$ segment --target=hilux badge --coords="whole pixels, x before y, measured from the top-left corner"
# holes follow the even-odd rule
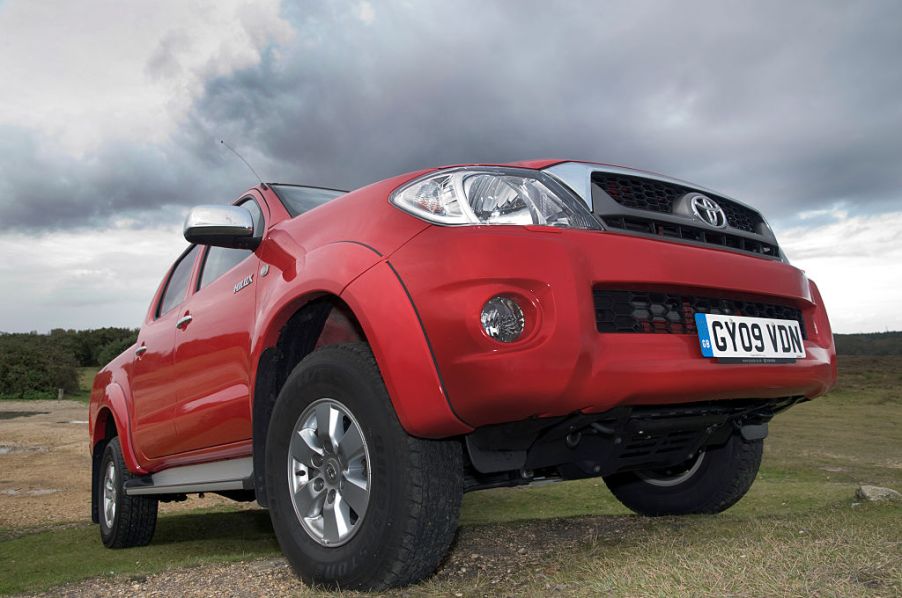
[[[253,274],[250,274],[240,281],[234,285],[233,290],[234,294],[238,292],[247,286],[253,283]]]

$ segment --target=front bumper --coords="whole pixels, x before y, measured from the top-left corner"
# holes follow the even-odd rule
[[[825,393],[836,379],[835,350],[828,318],[816,287],[799,269],[771,259],[615,233],[532,227],[444,227],[432,226],[406,244],[389,259],[407,287],[428,336],[448,400],[457,416],[472,427],[579,412],[599,413],[624,405],[653,405],[729,399],[762,399],[802,396],[809,398]],[[598,333],[592,291],[595,285],[646,288],[775,301],[800,308],[807,333],[806,358],[791,364],[722,364],[702,357],[696,335],[653,333]],[[485,301],[498,293],[513,296],[523,305],[528,323],[522,340],[509,344],[498,343],[484,335],[478,318]]]

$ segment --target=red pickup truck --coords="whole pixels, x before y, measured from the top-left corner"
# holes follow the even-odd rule
[[[815,284],[786,260],[766,220],[756,210],[720,194],[665,176],[610,165],[546,160],[502,165],[455,166],[410,173],[349,192],[282,184],[259,184],[229,206],[201,206],[189,212],[184,237],[191,243],[166,274],[149,307],[136,344],[98,372],[91,395],[92,514],[110,548],[146,545],[153,535],[159,501],[181,500],[189,493],[213,492],[268,507],[279,543],[296,572],[307,582],[373,590],[415,582],[434,571],[453,539],[464,491],[599,476],[623,504],[643,515],[714,513],[730,507],[746,493],[758,472],[768,421],[779,411],[827,392],[836,379],[835,350],[827,314]]]

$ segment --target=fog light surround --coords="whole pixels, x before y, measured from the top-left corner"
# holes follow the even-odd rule
[[[482,308],[480,319],[483,330],[489,338],[504,343],[510,343],[516,341],[522,336],[525,329],[525,318],[522,308],[513,298],[499,295],[488,300]]]

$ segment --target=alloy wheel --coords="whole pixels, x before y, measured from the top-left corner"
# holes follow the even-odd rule
[[[312,403],[299,417],[293,429],[288,456],[288,482],[295,514],[305,531],[322,546],[335,547],[348,542],[360,528],[369,503],[371,484],[368,447],[361,427],[348,408],[334,399],[324,398]]]
[[[111,460],[106,467],[103,482],[103,511],[104,521],[107,527],[111,529],[114,524],[116,512],[116,504],[117,494],[115,465]]]

